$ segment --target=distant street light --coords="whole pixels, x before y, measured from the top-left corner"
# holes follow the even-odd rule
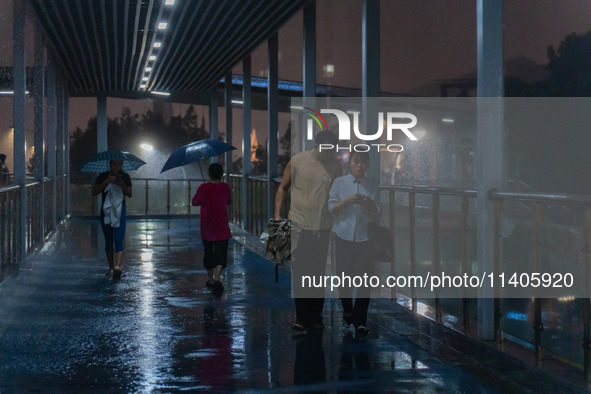
[[[413,130],[413,133],[418,140],[419,140],[425,136],[426,135],[426,131],[424,130]]]
[[[152,151],[153,150],[153,146],[149,144],[145,143],[143,143],[140,145],[142,149],[149,151]]]

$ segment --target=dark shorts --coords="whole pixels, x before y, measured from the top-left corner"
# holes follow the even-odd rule
[[[225,269],[227,265],[227,260],[229,239],[220,241],[210,241],[203,239],[202,240],[204,247],[204,257],[203,262],[206,269],[213,269],[220,264]]]
[[[105,240],[105,250],[108,252],[120,252],[124,250],[124,242],[126,227],[126,207],[127,206],[123,205],[120,220],[120,224],[118,228],[114,228],[109,225],[104,225],[104,213],[102,208],[100,214],[100,220]]]

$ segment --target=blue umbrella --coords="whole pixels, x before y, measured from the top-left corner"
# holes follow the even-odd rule
[[[236,149],[235,147],[222,141],[214,139],[207,139],[191,143],[178,148],[172,153],[162,168],[161,173],[173,168],[178,167],[204,159],[217,156],[229,151]]]
[[[88,162],[82,167],[81,172],[90,173],[99,173],[111,170],[110,169],[109,162],[111,160],[119,160],[123,161],[122,170],[126,172],[136,170],[141,166],[146,164],[145,162],[129,152],[111,150],[98,153],[93,159]]]

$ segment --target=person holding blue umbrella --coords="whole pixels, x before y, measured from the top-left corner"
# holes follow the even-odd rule
[[[204,247],[204,257],[203,262],[208,274],[206,286],[213,289],[219,296],[223,291],[223,286],[221,280],[221,272],[227,265],[228,244],[232,236],[230,231],[227,205],[231,204],[231,187],[222,181],[224,171],[221,165],[213,162],[208,168],[209,182],[201,184],[192,200],[192,206],[200,206],[200,224],[201,236]],[[204,159],[218,156],[236,149],[231,145],[217,139],[204,139],[179,147],[171,154],[162,169],[160,173]]]
[[[207,287],[213,288],[214,292],[221,293],[223,289],[221,278],[222,271],[227,265],[229,240],[232,236],[229,225],[227,206],[231,204],[231,187],[222,181],[224,171],[221,165],[217,163],[213,163],[208,167],[209,181],[199,186],[192,200],[192,206],[200,206],[200,224],[201,236],[204,247],[204,254],[203,263],[208,275]]]
[[[126,214],[125,197],[132,198],[132,184],[129,176],[122,168],[135,169],[146,163],[126,152],[112,151],[100,152],[95,159],[84,166],[82,172],[93,172],[104,168],[108,162],[109,170],[103,172],[98,175],[92,188],[93,196],[102,194],[102,201],[100,213],[101,224],[105,240],[105,249],[109,266],[107,276],[113,275],[114,280],[120,278],[122,274],[121,264],[123,255],[126,224]]]
[[[161,173],[171,169],[189,164],[204,159],[218,156],[224,153],[236,149],[235,147],[222,141],[214,139],[204,139],[179,147],[171,154],[162,168]],[[199,167],[199,168],[202,173],[201,166]]]

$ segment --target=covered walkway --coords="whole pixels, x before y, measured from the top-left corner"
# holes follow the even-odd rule
[[[182,1],[166,0],[105,0],[81,3],[68,0],[14,0],[0,2],[0,25],[11,33],[0,35],[3,53],[10,58],[0,67],[1,136],[0,150],[8,154],[10,171],[0,179],[0,392],[36,391],[73,392],[222,391],[307,390],[311,391],[484,392],[575,392],[591,386],[591,300],[589,293],[591,254],[591,197],[567,194],[559,188],[553,195],[508,177],[507,121],[500,99],[505,95],[504,44],[513,40],[504,36],[506,1],[440,2],[442,13],[404,12],[401,3],[376,0],[333,1],[299,0]],[[463,88],[494,104],[467,122],[436,111],[424,121],[431,128],[401,156],[375,150],[368,176],[380,179],[382,218],[391,231],[397,269],[416,272],[499,273],[517,261],[530,263],[523,271],[527,280],[547,264],[549,272],[570,272],[563,267],[576,267],[586,292],[551,298],[528,294],[520,298],[502,298],[485,288],[475,298],[420,297],[409,292],[390,296],[407,297],[409,309],[387,299],[372,301],[368,338],[355,338],[342,327],[338,300],[326,300],[324,332],[292,338],[293,302],[290,297],[288,271],[275,283],[273,264],[249,249],[273,213],[272,204],[283,165],[279,159],[311,148],[304,108],[290,101],[299,97],[309,109],[315,99],[404,97],[411,92],[385,87],[389,77],[428,63],[447,70],[446,61],[426,56],[425,48],[412,49],[421,56],[414,61],[397,47],[411,31],[394,31],[393,14],[422,27],[425,20],[445,20],[462,39],[446,42],[440,31],[425,29],[425,38],[458,59],[456,50],[470,51],[476,78]],[[224,167],[233,191],[230,220],[236,225],[223,297],[215,298],[206,290],[198,225],[189,201],[201,179],[163,175],[134,177],[134,194],[127,213],[146,217],[129,222],[124,278],[116,284],[107,278],[98,223],[76,215],[97,215],[97,201],[87,192],[90,179],[77,179],[70,143],[77,99],[93,98],[85,146],[93,153],[113,148],[136,152],[149,134],[168,141],[167,130],[141,130],[141,140],[122,142],[123,128],[114,133],[110,106],[122,99],[152,101],[159,106],[186,105],[206,107],[208,136],[240,147],[237,157],[225,154]],[[197,127],[185,127],[174,147],[195,140]],[[256,127],[264,144],[265,165],[257,156]],[[518,348],[523,363],[494,349]],[[354,24],[343,27],[341,15],[354,15]],[[420,84],[443,81],[421,75]],[[459,15],[466,15],[470,25],[455,22]],[[366,99],[363,112],[375,110]],[[153,155],[147,162],[161,169]],[[147,215],[167,215],[160,222]],[[358,71],[344,71],[357,62]]]
[[[227,288],[221,297],[214,296],[205,286],[206,274],[201,263],[202,251],[198,219],[132,220],[128,223],[124,277],[116,282],[106,277],[100,228],[93,219],[73,219],[63,223],[40,252],[30,257],[18,276],[13,276],[0,283],[0,392],[31,390],[63,392],[96,391],[138,392],[192,390],[235,391],[308,391],[479,392],[578,391],[577,387],[547,377],[538,369],[526,366],[465,338],[458,341],[467,350],[464,354],[453,349],[457,334],[386,300],[374,300],[367,337],[357,338],[342,325],[339,300],[327,300],[324,314],[325,332],[297,335],[289,328],[293,312],[289,273],[282,270],[276,283],[273,264],[243,245],[253,241],[247,233],[233,227],[235,238],[230,247],[230,263],[223,280]]]

